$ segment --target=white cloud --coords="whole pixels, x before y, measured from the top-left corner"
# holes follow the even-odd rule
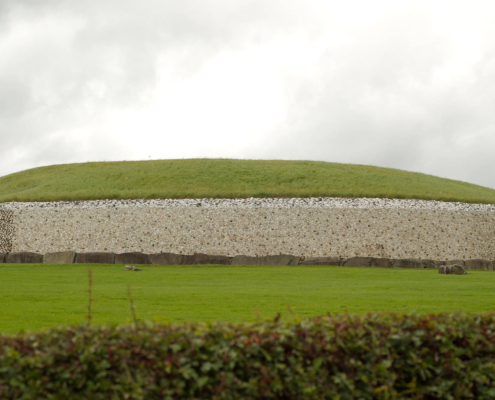
[[[38,165],[95,160],[200,157],[219,157],[308,159],[369,164],[420,171],[495,187],[495,172],[491,172],[491,151],[495,144],[495,26],[495,4],[485,1],[356,1],[248,0],[232,1],[98,0],[79,1],[39,0],[3,0],[0,9],[0,175]]]

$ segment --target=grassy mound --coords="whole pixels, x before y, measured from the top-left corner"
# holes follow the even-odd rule
[[[394,169],[360,165],[305,161],[282,161],[215,159],[188,159],[184,160],[169,160],[122,162],[99,162],[76,164],[57,165],[32,169],[0,177],[0,202],[15,201],[50,201],[104,199],[174,198],[237,198],[260,197],[363,197],[428,199],[495,204],[495,190],[472,184]]]

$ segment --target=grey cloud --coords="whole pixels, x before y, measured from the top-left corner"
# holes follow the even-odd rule
[[[447,79],[442,72],[448,65],[459,44],[449,34],[442,16],[434,14],[427,2],[404,2],[404,7],[361,25],[342,27],[336,18],[320,10],[316,2],[280,0],[266,1],[126,0],[0,0],[0,42],[22,22],[48,20],[66,30],[69,37],[36,37],[0,70],[0,160],[0,174],[30,166],[85,160],[126,158],[126,148],[98,128],[98,123],[109,111],[147,106],[163,67],[176,79],[186,79],[200,71],[207,61],[222,52],[237,52],[301,32],[311,41],[329,40],[311,75],[305,77],[282,70],[280,75],[288,108],[288,120],[274,129],[261,148],[254,143],[244,149],[232,149],[238,157],[312,159],[377,165],[420,171],[495,187],[495,172],[488,173],[495,141],[495,48],[494,7],[488,3],[472,3],[481,10],[451,23],[475,27],[481,31],[481,39],[474,39],[473,46],[479,46],[483,55],[468,69],[471,76]]]
[[[113,0],[64,1],[58,0],[0,0],[0,43],[22,24],[32,24],[32,36],[29,41],[24,41],[16,52],[0,70],[0,164],[0,171],[11,172],[28,165],[97,159],[103,154],[112,154],[110,158],[125,158],[126,154],[119,142],[109,143],[104,134],[89,134],[103,116],[113,109],[145,106],[150,99],[150,93],[156,84],[158,57],[162,58],[172,73],[183,78],[196,73],[209,58],[219,52],[234,48],[238,50],[254,41],[270,40],[276,31],[283,32],[284,28],[297,29],[293,16],[301,16],[301,5],[296,3],[281,7],[282,2],[243,1],[235,3],[228,1],[201,2],[186,0],[180,2],[151,0],[147,1]],[[37,23],[45,23],[42,29],[55,29],[61,33],[51,36],[34,30]],[[85,146],[88,137],[96,139],[97,146]],[[59,132],[82,132],[66,139]]]
[[[288,2],[282,8],[280,0],[268,5],[260,1],[243,1],[234,3],[227,1],[201,2],[186,0],[180,2],[154,0],[138,2],[128,0],[86,1],[66,1],[44,0],[35,1],[18,0],[7,2],[10,9],[10,29],[15,28],[15,18],[53,18],[62,20],[72,18],[81,25],[68,45],[61,47],[59,43],[47,42],[37,43],[33,37],[33,47],[23,59],[22,73],[24,81],[42,77],[51,91],[50,96],[59,97],[58,104],[77,104],[81,102],[93,102],[102,106],[116,103],[136,105],[143,91],[153,88],[156,82],[156,62],[159,55],[165,59],[165,64],[179,75],[196,73],[211,55],[233,48],[239,49],[255,40],[270,40],[275,33],[286,28],[297,29],[297,24],[293,26],[294,16],[301,15],[302,6]]]
[[[29,88],[19,80],[13,77],[0,77],[0,118],[12,118],[17,116],[23,114],[28,107],[31,97]]]
[[[452,51],[457,47],[455,41],[436,28],[434,21],[420,12],[415,15],[406,14],[392,16],[392,20],[381,20],[361,31],[348,32],[345,49],[331,48],[320,58],[315,74],[305,81],[300,81],[287,95],[293,99],[289,114],[293,117],[284,126],[287,140],[278,149],[286,158],[311,159],[377,165],[423,172],[471,182],[495,188],[495,174],[489,166],[493,161],[492,150],[495,146],[495,116],[491,110],[495,109],[495,95],[493,53],[495,42],[492,35],[484,45],[488,52],[472,66],[466,67],[472,79],[445,78],[444,68],[448,71]]]

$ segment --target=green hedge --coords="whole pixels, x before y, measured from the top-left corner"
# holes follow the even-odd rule
[[[193,398],[246,399],[403,399],[495,399],[495,314],[457,314],[425,315],[371,314],[363,316],[330,316],[309,320],[289,322],[277,320],[235,325],[228,323],[151,325],[88,328],[84,326],[59,328],[39,333],[0,337],[0,399],[185,399]]]

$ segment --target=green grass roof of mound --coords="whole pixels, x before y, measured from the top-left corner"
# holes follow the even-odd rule
[[[57,165],[31,169],[0,177],[0,202],[15,201],[46,201],[110,199],[175,198],[229,198],[268,197],[365,197],[422,199],[495,204],[495,190],[468,183],[400,170],[361,165],[305,161],[211,159],[103,162]]]

